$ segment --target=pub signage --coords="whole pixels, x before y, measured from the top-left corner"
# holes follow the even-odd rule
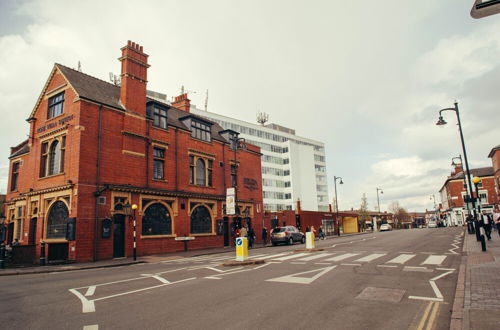
[[[50,123],[37,129],[37,133],[41,133],[52,128],[54,128],[58,126],[63,125],[74,118],[74,115],[71,115],[67,116],[58,120],[58,121]]]

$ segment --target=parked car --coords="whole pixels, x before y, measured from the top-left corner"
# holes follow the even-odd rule
[[[433,220],[430,220],[428,223],[427,227],[430,228],[437,228],[438,226],[437,222]]]
[[[274,246],[279,243],[283,243],[291,245],[295,242],[305,243],[305,234],[299,231],[296,227],[292,226],[284,226],[282,227],[278,227],[274,229],[271,234],[271,242]]]
[[[390,231],[392,230],[392,226],[390,224],[386,223],[382,224],[381,223],[380,230],[381,231]]]

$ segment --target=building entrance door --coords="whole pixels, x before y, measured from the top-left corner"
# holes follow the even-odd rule
[[[37,218],[35,217],[30,220],[30,227],[29,240],[29,244],[34,245],[32,244],[36,244],[37,223]]]
[[[224,241],[224,246],[229,246],[229,221],[227,217],[224,217],[223,221],[223,225]]]
[[[119,214],[115,214],[113,217],[113,258],[125,257],[125,215]]]

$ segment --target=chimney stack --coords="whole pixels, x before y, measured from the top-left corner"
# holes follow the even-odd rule
[[[461,164],[457,164],[457,166],[456,164],[453,173],[452,171],[452,176],[457,174],[458,173],[463,172],[463,168]]]
[[[187,93],[185,93],[175,97],[175,100],[172,104],[172,106],[176,108],[186,112],[190,112],[190,99],[188,99],[188,97]]]
[[[121,77],[120,100],[124,107],[128,110],[144,115],[146,115],[146,96],[147,74],[147,69],[151,66],[147,64],[148,55],[143,52],[143,47],[129,40],[126,46],[121,47],[122,55],[119,59],[121,62]]]

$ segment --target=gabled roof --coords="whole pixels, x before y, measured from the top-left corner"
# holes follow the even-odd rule
[[[9,159],[11,159],[27,153],[29,153],[30,149],[28,142],[28,139],[27,139],[17,146],[12,148],[11,149],[11,154],[9,157]]]
[[[499,150],[500,150],[500,145],[498,145],[493,148],[492,149],[488,155],[489,158],[492,158],[495,152]]]
[[[56,69],[60,71],[74,90],[77,95],[82,99],[86,99],[121,110],[126,110],[120,101],[120,87],[116,85],[91,76],[84,73],[56,63],[54,69],[51,73],[51,77]],[[216,123],[203,117],[180,110],[158,100],[147,97],[147,103],[151,102],[156,103],[168,108],[167,119],[167,124],[183,130],[190,131],[179,119],[188,115],[211,124],[212,139],[225,143],[229,143],[218,133],[224,129]],[[43,94],[46,88],[41,92]]]
[[[481,168],[471,169],[470,171],[473,177],[474,176],[480,177],[493,176],[494,174],[493,167],[483,167]],[[441,192],[445,187],[447,183],[453,180],[464,180],[465,174],[464,176],[464,172],[459,172],[452,176],[447,178],[442,187],[439,191]]]

